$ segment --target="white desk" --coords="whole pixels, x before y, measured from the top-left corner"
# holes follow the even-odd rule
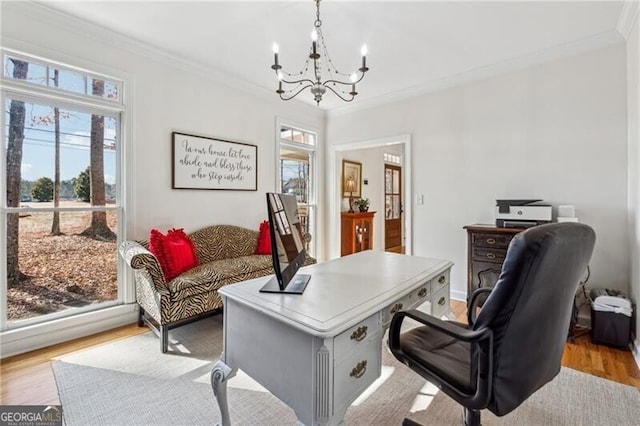
[[[223,426],[230,425],[226,393],[227,382],[239,368],[293,409],[300,422],[307,425],[333,425],[341,422],[348,407],[381,373],[381,346],[384,333],[394,313],[401,309],[409,309],[429,301],[432,307],[431,313],[440,316],[448,310],[450,261],[417,257],[374,251],[365,251],[356,254],[303,268],[302,272],[313,276],[303,295],[260,293],[259,290],[270,277],[255,279],[224,287],[219,290],[224,302],[224,350],[211,373],[211,381],[221,413]]]

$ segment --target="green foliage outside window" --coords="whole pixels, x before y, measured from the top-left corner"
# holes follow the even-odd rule
[[[53,199],[53,195],[54,183],[50,178],[46,177],[40,177],[34,184],[31,190],[31,194],[34,199],[42,202],[46,201],[50,201]]]
[[[85,202],[89,202],[91,197],[90,184],[90,169],[88,166],[85,171],[80,172],[76,180],[74,188],[75,193],[78,198]]]

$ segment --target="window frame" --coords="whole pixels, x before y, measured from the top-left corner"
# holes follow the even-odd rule
[[[76,67],[4,47],[0,47],[0,54],[4,65],[5,57],[9,57],[84,74],[88,77],[102,79],[118,85],[118,100],[105,98],[57,89],[53,87],[26,82],[6,76],[4,69],[0,75],[0,100],[3,106],[11,99],[52,107],[66,108],[82,113],[108,116],[117,120],[115,137],[117,141],[115,162],[116,174],[116,197],[114,205],[79,207],[51,207],[29,208],[30,212],[107,211],[117,211],[116,248],[126,237],[126,233],[133,226],[124,214],[127,210],[130,184],[126,181],[127,171],[131,169],[132,160],[127,155],[130,150],[128,146],[130,139],[126,126],[131,109],[125,102],[128,76],[115,77]],[[64,322],[73,324],[88,323],[92,321],[85,316],[106,317],[112,314],[103,312],[112,308],[119,312],[126,312],[131,309],[118,309],[119,306],[135,302],[135,290],[124,263],[116,249],[117,275],[117,299],[70,310],[65,310],[9,323],[7,316],[7,308],[6,255],[0,259],[0,338],[10,335],[34,335],[34,329],[49,329],[52,323]],[[8,214],[22,212],[24,208],[7,206],[6,187],[6,178],[0,182],[0,193],[2,197],[0,204],[0,244],[6,248],[6,227]],[[0,160],[3,176],[6,175],[6,116],[4,112],[0,118],[0,134],[3,144]]]

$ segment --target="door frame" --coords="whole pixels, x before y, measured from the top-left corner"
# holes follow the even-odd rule
[[[404,152],[402,166],[404,171],[402,179],[402,183],[404,190],[403,196],[404,216],[405,253],[410,256],[413,252],[412,239],[413,230],[412,215],[412,202],[413,197],[412,178],[412,150],[410,133],[396,136],[365,140],[329,146],[329,193],[328,224],[327,245],[328,251],[326,259],[340,258],[340,217],[342,201],[341,196],[341,164],[338,164],[337,158],[339,152],[358,150],[398,144],[404,144]]]

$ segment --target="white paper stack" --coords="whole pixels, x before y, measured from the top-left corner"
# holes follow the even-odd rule
[[[571,205],[559,205],[558,208],[558,213],[557,222],[578,222],[578,218],[575,215],[575,206]]]

